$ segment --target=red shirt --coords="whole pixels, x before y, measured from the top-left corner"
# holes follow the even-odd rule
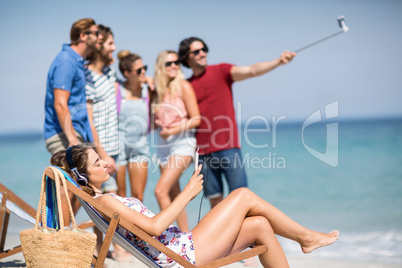
[[[233,65],[229,64],[220,64],[216,65],[207,66],[205,72],[199,76],[192,76],[189,80],[193,87],[197,98],[201,116],[201,123],[197,130],[196,136],[198,145],[205,147],[208,154],[213,152],[235,148],[240,148],[237,124],[235,118],[235,113],[233,103],[232,85],[233,81],[230,72]],[[200,150],[199,153],[204,155],[204,150]]]

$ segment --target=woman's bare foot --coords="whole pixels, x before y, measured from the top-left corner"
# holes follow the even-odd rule
[[[335,242],[339,237],[339,232],[338,230],[334,230],[329,233],[313,232],[313,233],[309,238],[304,240],[301,244],[302,251],[305,253],[310,253],[317,248],[329,245]]]

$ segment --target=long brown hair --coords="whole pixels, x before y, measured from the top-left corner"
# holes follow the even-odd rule
[[[76,145],[72,148],[71,152],[74,163],[79,173],[87,174],[88,177],[89,175],[87,168],[88,154],[89,150],[93,148],[92,146],[85,144],[79,144],[81,145]],[[66,155],[66,150],[62,150],[55,153],[50,159],[50,164],[61,168],[67,172],[71,177],[77,180],[76,175],[72,171],[69,166],[67,162]],[[84,186],[80,185],[81,189],[85,192],[92,196],[95,196],[95,192],[88,182],[88,186]]]

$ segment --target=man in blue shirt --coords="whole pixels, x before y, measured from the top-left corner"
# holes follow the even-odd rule
[[[47,150],[52,154],[73,145],[86,142],[92,142],[92,135],[87,113],[86,104],[85,87],[86,83],[84,67],[85,57],[92,51],[101,49],[99,42],[103,37],[99,34],[98,28],[94,20],[89,18],[85,18],[74,22],[71,28],[70,34],[71,44],[64,44],[62,49],[51,64],[48,74],[45,105],[45,112],[44,135]]]

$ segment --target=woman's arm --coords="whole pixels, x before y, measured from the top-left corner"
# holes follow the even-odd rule
[[[183,98],[188,114],[189,119],[186,126],[186,130],[187,130],[198,127],[199,126],[201,122],[200,113],[196,96],[192,86],[187,80],[184,80],[182,84],[182,94]]]
[[[201,170],[201,164],[193,175],[188,183],[183,190],[171,204],[171,205],[153,217],[150,218],[129,208],[118,200],[110,195],[103,195],[98,200],[109,209],[120,214],[121,217],[134,224],[152,236],[158,236],[170,225],[175,221],[178,216],[190,201],[200,193],[203,187],[202,175],[199,174]]]
[[[201,119],[198,104],[195,93],[192,86],[188,81],[184,80],[182,83],[182,96],[188,115],[189,119],[182,124],[171,128],[167,128],[162,130],[160,134],[161,136],[165,136],[167,137],[171,135],[175,135],[199,126],[201,122]]]
[[[157,93],[156,88],[152,89],[148,87],[149,105],[148,109],[149,111],[149,116],[148,114],[150,121],[150,129],[153,130],[157,128],[155,122],[155,115],[154,110],[157,98]]]

